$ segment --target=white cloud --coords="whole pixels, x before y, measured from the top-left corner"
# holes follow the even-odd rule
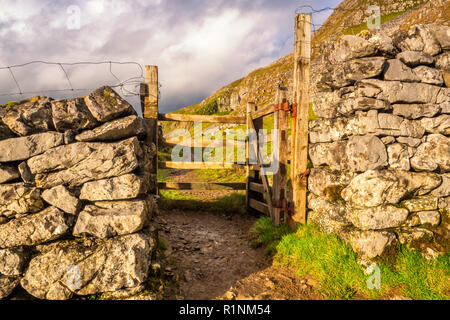
[[[246,75],[255,68],[263,66],[290,52],[292,28],[296,7],[303,2],[284,0],[279,1],[261,0],[257,1],[221,0],[212,1],[204,0],[187,1],[181,0],[149,0],[129,1],[121,0],[55,1],[27,0],[17,1],[0,0],[0,65],[12,65],[39,59],[62,62],[91,61],[136,61],[142,64],[154,64],[159,66],[162,89],[162,107],[165,112],[189,104],[198,102],[224,85]],[[30,69],[14,70],[22,87],[37,90],[67,86],[67,81],[61,70],[34,66]],[[98,67],[72,67],[67,69],[74,87],[91,88],[114,82],[107,65]],[[71,5],[80,6],[81,25],[79,30],[67,30],[67,8]],[[0,71],[0,94],[16,87],[8,72]],[[115,72],[123,78],[138,75],[138,70],[133,66],[115,67]],[[338,0],[323,1],[319,3],[338,2]],[[139,109],[135,98],[135,107]]]

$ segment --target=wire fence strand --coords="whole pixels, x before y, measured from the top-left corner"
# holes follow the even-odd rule
[[[109,86],[119,90],[124,97],[139,96],[139,87],[141,83],[145,81],[143,67],[138,62],[130,61],[121,62],[117,61],[105,61],[93,62],[89,61],[69,62],[55,62],[39,60],[29,62],[7,66],[0,67],[0,70],[8,70],[17,89],[17,92],[1,92],[0,97],[32,95],[37,95],[45,93],[72,92],[91,91],[97,88],[81,88],[75,87],[67,70],[67,67],[82,66],[109,65],[109,74],[115,79],[116,83]],[[20,85],[20,80],[14,72],[13,70],[20,68],[27,67],[34,65],[53,65],[59,67],[67,82],[68,88],[59,89],[51,88],[32,91],[23,91],[24,87]],[[122,80],[117,75],[113,70],[113,65],[119,65],[124,66],[128,65],[137,67],[137,73],[135,76]]]

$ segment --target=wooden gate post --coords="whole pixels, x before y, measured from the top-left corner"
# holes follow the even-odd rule
[[[248,212],[251,208],[250,207],[250,192],[251,194],[250,185],[251,181],[255,178],[255,172],[250,170],[250,145],[249,143],[250,135],[249,133],[252,127],[250,121],[252,121],[251,112],[254,112],[256,108],[254,103],[250,102],[247,103],[246,116],[246,126],[247,132],[246,130],[247,135],[246,142],[246,177],[247,175],[246,184],[246,208]]]
[[[159,135],[158,118],[158,107],[159,93],[158,70],[158,66],[145,65],[145,82],[141,88],[141,106],[142,110],[143,118],[145,118],[148,125],[150,131],[146,140],[155,144],[157,151],[158,149],[158,139]],[[153,162],[153,166],[151,174],[157,175],[158,163],[158,156],[157,153]],[[158,187],[156,183],[156,187],[155,194],[158,194]]]
[[[278,88],[276,94],[275,104],[277,108],[274,115],[274,130],[278,130],[279,141],[272,141],[272,155],[277,156],[279,159],[272,159],[272,161],[278,161],[279,165],[278,172],[274,173],[273,182],[273,206],[274,204],[273,213],[273,224],[277,226],[286,221],[285,212],[282,207],[284,202],[286,208],[287,203],[286,199],[287,181],[287,157],[288,115],[287,111],[281,106],[287,102],[287,94],[286,89]]]
[[[307,179],[306,175],[308,154],[308,122],[309,100],[310,70],[311,46],[311,14],[300,14],[296,16],[295,25],[294,67],[294,95],[297,106],[296,111],[296,128],[295,137],[293,134],[293,141],[294,149],[292,153],[292,159],[291,170],[293,170],[292,178],[294,214],[292,218],[294,222],[303,224],[306,223],[306,208],[307,186]]]

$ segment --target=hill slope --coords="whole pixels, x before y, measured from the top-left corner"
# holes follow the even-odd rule
[[[366,22],[368,15],[365,11],[369,5],[379,5],[381,9],[383,28],[387,33],[399,28],[406,29],[413,24],[424,23],[436,23],[449,24],[450,18],[450,0],[371,0],[345,0],[338,6],[326,21],[313,35],[313,57],[317,58],[330,41],[344,34],[357,34],[367,28]],[[263,106],[272,102],[277,84],[290,88],[292,84],[293,66],[293,54],[289,54],[266,67],[253,71],[245,77],[234,82],[222,88],[198,104],[186,107],[173,113],[198,114],[243,114],[248,101],[254,102],[259,106]],[[174,129],[175,124],[164,123],[162,129],[166,133]],[[313,61],[313,65],[319,61]]]

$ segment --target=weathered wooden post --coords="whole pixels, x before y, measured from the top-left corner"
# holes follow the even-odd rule
[[[145,83],[141,85],[141,106],[142,110],[143,118],[145,118],[148,125],[150,131],[147,138],[148,142],[153,142],[156,146],[156,150],[158,150],[158,139],[159,135],[158,118],[158,107],[159,93],[158,70],[158,66],[145,65]],[[153,162],[153,166],[151,174],[157,175],[158,163],[158,156],[156,155]],[[156,187],[155,194],[158,194],[158,187],[156,183]]]
[[[287,111],[289,110],[289,106],[287,102],[287,96],[286,89],[280,88],[277,89],[275,103],[276,107],[274,117],[274,130],[278,130],[279,141],[272,141],[272,154],[279,159],[272,159],[272,161],[279,161],[279,168],[278,172],[274,173],[273,182],[273,204],[274,205],[273,212],[273,224],[278,227],[282,222],[286,221],[285,216],[287,204],[286,198],[287,182],[287,156],[288,116]],[[274,152],[276,147],[277,151]]]
[[[296,123],[296,131],[293,137],[293,144],[291,170],[293,170],[292,176],[293,197],[294,213],[292,217],[294,222],[304,224],[306,220],[307,175],[306,177],[308,153],[308,122],[309,100],[310,69],[311,47],[311,14],[300,14],[296,16],[295,23],[294,69],[294,92],[295,102],[297,106],[295,119]]]

